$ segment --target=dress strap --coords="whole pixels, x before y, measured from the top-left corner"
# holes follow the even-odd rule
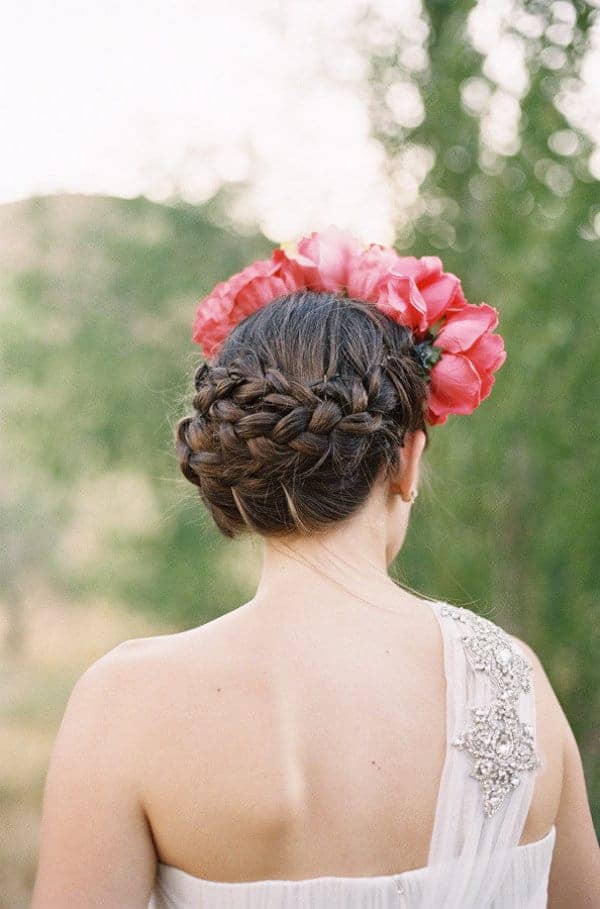
[[[431,904],[447,909],[464,905],[487,906],[497,891],[510,857],[510,850],[519,843],[533,794],[536,770],[541,764],[536,752],[535,699],[530,666],[519,644],[492,622],[467,609],[442,602],[431,603],[440,625],[444,644],[444,664],[446,680],[446,754],[440,785],[428,865],[453,864],[452,884],[444,874],[445,888]]]

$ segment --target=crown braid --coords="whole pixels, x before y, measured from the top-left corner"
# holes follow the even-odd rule
[[[424,428],[423,407],[425,384],[412,349],[410,333],[397,325],[391,352],[380,331],[378,362],[360,363],[369,352],[363,349],[365,339],[345,342],[349,355],[336,364],[337,373],[325,368],[318,378],[293,373],[277,359],[278,350],[286,349],[285,327],[276,344],[273,337],[262,337],[260,324],[254,326],[261,343],[235,345],[234,334],[252,333],[252,322],[266,324],[264,310],[247,318],[232,334],[231,357],[226,346],[215,364],[201,363],[194,375],[193,413],[179,421],[176,431],[176,447],[183,475],[196,486],[222,532],[229,537],[245,527],[264,533],[290,532],[320,529],[350,513],[366,497],[374,479],[384,464],[389,468],[397,464],[398,450],[409,428]],[[289,316],[284,320],[288,330],[300,325],[299,297],[316,307],[329,297],[331,312],[345,304],[357,316],[372,318],[366,304],[344,301],[330,294],[296,293],[271,304],[272,315]],[[343,320],[331,319],[330,332],[343,326]],[[314,354],[316,337],[312,336],[308,352]],[[327,340],[327,327],[321,324],[321,334]],[[374,321],[391,321],[379,313]]]

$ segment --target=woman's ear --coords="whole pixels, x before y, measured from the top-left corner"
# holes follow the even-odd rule
[[[419,467],[422,453],[426,443],[426,434],[421,429],[405,434],[403,445],[400,448],[400,462],[398,470],[391,484],[392,491],[401,495],[403,500],[407,502],[411,500],[411,493],[417,489],[419,476]]]

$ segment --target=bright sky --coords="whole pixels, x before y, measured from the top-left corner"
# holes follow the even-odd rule
[[[87,0],[22,0],[4,5],[0,38],[0,203],[39,193],[67,191],[167,199],[177,192],[192,203],[207,199],[222,181],[250,178],[249,191],[240,202],[236,218],[257,223],[271,239],[279,242],[333,223],[354,231],[366,241],[392,242],[395,198],[417,202],[420,184],[433,161],[428,151],[412,147],[399,157],[397,179],[384,176],[382,149],[370,137],[366,84],[368,48],[402,38],[403,71],[386,98],[396,122],[409,128],[419,124],[424,115],[418,90],[409,77],[427,66],[427,25],[421,15],[421,0],[221,0],[216,4],[208,0]],[[507,18],[513,17],[518,0],[479,0],[470,22],[471,41],[485,57],[482,78],[465,87],[463,101],[482,117],[482,141],[502,154],[510,154],[518,144],[519,100],[528,83],[523,61],[524,36],[536,30],[535,15],[522,18],[517,31],[505,36]],[[557,55],[568,23],[569,2],[552,3]],[[589,84],[596,83],[600,53],[588,59]],[[592,122],[589,98],[580,117],[583,126]],[[369,8],[373,24],[358,23]],[[573,109],[571,96],[564,106]]]
[[[389,191],[381,173],[381,153],[370,139],[364,83],[366,59],[353,47],[356,17],[366,6],[358,0],[308,0],[280,3],[269,0],[223,0],[219,3],[185,0],[74,2],[67,0],[20,0],[5,7],[0,38],[2,142],[0,176],[0,203],[37,193],[76,191],[165,198],[178,188],[189,201],[205,200],[224,179],[252,178],[252,191],[244,204],[273,238],[284,238],[319,222],[342,224],[385,242],[391,239]],[[420,2],[406,2],[403,16],[393,12],[394,2],[371,3],[383,11],[389,6],[391,20],[407,19],[420,9]]]

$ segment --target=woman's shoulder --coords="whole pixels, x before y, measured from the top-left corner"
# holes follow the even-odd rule
[[[451,621],[465,649],[468,664],[489,674],[503,690],[513,691],[519,705],[524,694],[533,698],[535,725],[535,748],[540,764],[536,777],[534,794],[525,830],[525,842],[537,839],[547,831],[557,815],[561,795],[565,754],[570,728],[543,663],[535,649],[520,637],[507,631],[502,622],[466,607],[441,604],[440,613]]]
[[[146,720],[152,721],[164,710],[167,701],[173,700],[173,694],[186,672],[186,665],[194,664],[197,675],[202,671],[202,659],[194,661],[191,657],[193,645],[197,652],[199,636],[188,631],[133,638],[122,641],[93,661],[78,677],[71,691],[66,708],[67,713],[90,712],[105,715],[114,730],[123,722],[128,727],[134,721],[142,726]]]
[[[176,717],[178,704],[184,705],[192,696],[202,700],[202,692],[207,690],[214,678],[240,671],[239,661],[232,661],[231,652],[235,637],[229,614],[224,614],[195,627],[177,632],[130,638],[119,643],[89,665],[75,683],[71,698],[85,697],[86,701],[97,699],[112,702],[116,708],[115,717],[121,714],[128,716],[135,713],[135,707],[143,704],[144,710],[138,714],[138,721],[143,724],[145,716],[151,722],[159,718],[163,726],[171,713]]]
[[[82,673],[76,683],[74,690],[83,689],[92,691],[96,688],[109,689],[115,686],[122,694],[128,690],[128,683],[132,683],[138,678],[143,679],[148,674],[152,675],[155,669],[173,653],[177,646],[179,634],[161,634],[127,639],[117,644],[93,661]]]
[[[466,606],[458,606],[441,601],[438,605],[442,614],[454,619],[463,631],[463,640],[476,658],[488,649],[501,648],[504,643],[525,662],[525,671],[529,673],[535,695],[539,713],[552,721],[551,725],[556,735],[559,731],[564,740],[568,725],[564,712],[552,684],[543,661],[532,645],[520,637],[508,631],[501,622],[494,617],[476,611]]]
[[[156,692],[164,683],[164,674],[161,682],[161,675],[173,646],[170,634],[150,637],[131,638],[118,644],[92,662],[79,676],[71,690],[67,703],[63,720],[76,724],[79,718],[86,716],[95,717],[98,724],[116,740],[120,728],[126,734],[132,727],[132,721],[138,723],[141,717],[148,715],[148,707],[154,703]]]
[[[192,712],[210,728],[215,699],[216,672],[214,654],[195,630],[128,639],[118,644],[90,664],[77,679],[71,690],[65,709],[58,738],[71,741],[74,756],[79,750],[81,762],[89,761],[89,754],[77,745],[82,730],[89,729],[89,741],[102,741],[102,749],[106,754],[108,773],[112,765],[116,773],[140,780],[143,785],[149,762],[149,755],[163,751],[189,728],[189,718]]]
[[[156,687],[174,682],[172,667],[178,664],[181,674],[185,673],[186,657],[198,673],[202,670],[202,661],[198,659],[203,647],[203,625],[193,629],[183,631],[130,638],[117,644],[94,661],[85,669],[77,681],[75,687],[92,689],[97,688],[105,690],[114,688],[125,697],[129,691],[133,695],[138,691],[139,686],[150,685]]]
[[[524,658],[529,667],[543,684],[552,687],[540,658],[531,645],[508,630],[496,619],[463,605],[456,605],[443,601],[437,601],[435,605],[442,616],[454,619],[464,632],[463,639],[468,642],[473,642],[474,647],[478,642],[481,647],[504,643]]]

